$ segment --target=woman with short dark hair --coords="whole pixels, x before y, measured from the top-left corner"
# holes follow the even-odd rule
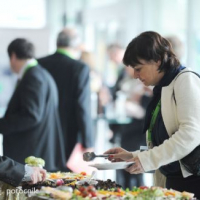
[[[134,68],[134,77],[139,79],[147,86],[155,86],[153,90],[153,97],[147,109],[144,126],[144,130],[147,134],[147,142],[149,150],[141,152],[129,152],[121,148],[114,148],[104,152],[107,154],[112,154],[109,159],[114,162],[126,160],[136,162],[132,166],[126,169],[129,173],[134,174],[142,173],[154,170],[159,170],[166,178],[166,187],[181,191],[186,191],[194,193],[196,197],[200,198],[200,192],[199,188],[200,182],[200,178],[197,173],[188,169],[184,162],[186,157],[196,148],[200,145],[200,106],[199,102],[200,96],[200,79],[197,74],[182,66],[174,53],[172,48],[169,42],[156,32],[149,31],[140,34],[130,42],[125,52],[123,61],[126,66]]]
[[[149,31],[150,32],[145,32],[141,34],[137,37],[132,40],[127,47],[124,56],[123,61],[126,66],[130,66],[134,68],[136,65],[141,64],[140,60],[142,59],[146,61],[152,61],[156,62],[160,60],[161,61],[161,65],[159,67],[159,72],[163,71],[167,72],[168,71],[172,68],[176,68],[180,66],[180,63],[173,51],[172,47],[168,40],[167,40],[160,35],[155,32]]]

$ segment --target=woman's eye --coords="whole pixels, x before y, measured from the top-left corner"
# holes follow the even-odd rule
[[[138,72],[141,70],[136,68],[135,71]]]

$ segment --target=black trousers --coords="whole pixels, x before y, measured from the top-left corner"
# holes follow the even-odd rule
[[[196,198],[200,200],[200,176],[190,176],[186,178],[184,178],[181,176],[168,176],[166,180],[166,186],[169,190],[170,188],[181,192],[185,191],[187,192],[194,193]]]

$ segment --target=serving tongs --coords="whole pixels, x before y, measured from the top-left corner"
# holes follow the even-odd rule
[[[92,161],[94,158],[99,157],[108,158],[109,154],[96,155],[94,152],[85,152],[83,155],[83,160],[86,161]]]

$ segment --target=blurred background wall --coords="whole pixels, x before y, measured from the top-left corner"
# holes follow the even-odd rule
[[[200,24],[198,24],[200,1],[196,0],[100,0],[45,0],[0,0],[0,36],[1,40],[0,51],[0,67],[1,73],[8,75],[10,74],[1,69],[8,67],[8,59],[6,49],[10,41],[17,37],[25,37],[31,40],[36,45],[36,56],[39,57],[53,52],[56,49],[55,42],[57,34],[64,26],[74,26],[78,28],[81,34],[82,39],[87,49],[95,53],[96,65],[95,67],[104,75],[107,63],[106,48],[109,43],[116,42],[126,46],[131,39],[143,31],[149,30],[153,30],[158,32],[165,36],[175,36],[179,38],[183,45],[183,51],[181,56],[181,60],[183,64],[199,72],[200,58]],[[0,80],[0,107],[5,105],[4,101],[5,97],[2,97],[2,80]]]
[[[63,27],[69,26],[76,27],[79,31],[86,50],[94,52],[95,58],[95,68],[102,76],[108,85],[112,85],[115,80],[115,73],[112,69],[108,67],[108,58],[106,49],[109,44],[115,42],[119,43],[125,47],[130,41],[133,38],[143,31],[151,30],[156,31],[166,37],[175,36],[180,40],[181,45],[181,52],[180,57],[182,64],[187,66],[200,73],[200,23],[197,22],[200,17],[199,7],[200,9],[200,0],[100,0],[8,0],[0,0],[0,85],[0,116],[2,116],[12,93],[14,88],[16,78],[9,69],[9,65],[7,53],[7,47],[10,42],[17,37],[25,37],[33,42],[36,47],[36,56],[40,57],[55,51],[56,47],[55,43],[57,34]]]

